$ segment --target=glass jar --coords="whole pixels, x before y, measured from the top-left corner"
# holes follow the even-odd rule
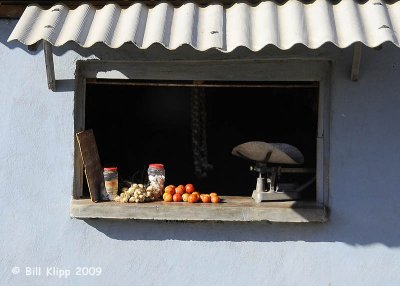
[[[105,188],[110,200],[113,200],[118,194],[118,174],[117,167],[112,167],[108,168],[104,168],[103,172],[105,183]]]
[[[165,172],[164,165],[162,164],[150,164],[148,168],[148,178],[150,186],[156,191],[158,192],[158,197],[160,197],[161,196],[164,189],[165,176]]]

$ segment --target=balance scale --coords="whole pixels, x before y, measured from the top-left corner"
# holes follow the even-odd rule
[[[314,169],[306,168],[284,168],[280,165],[300,165],[304,163],[304,156],[297,148],[291,145],[283,143],[269,143],[258,141],[252,141],[237,146],[232,150],[232,154],[252,162],[254,165],[250,167],[250,170],[260,173],[257,179],[256,189],[252,192],[252,198],[258,203],[265,201],[297,200],[301,198],[301,191],[315,182],[316,178]],[[294,183],[282,183],[279,181],[282,173],[310,173],[314,174],[309,180],[302,184]]]

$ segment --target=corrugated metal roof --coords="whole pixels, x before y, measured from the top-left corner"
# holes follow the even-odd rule
[[[179,7],[175,7],[167,3],[161,3],[152,8],[140,3],[136,3],[125,9],[121,9],[117,4],[109,4],[98,10],[88,4],[84,4],[72,10],[61,4],[44,11],[37,5],[28,6],[8,40],[17,40],[29,46],[43,39],[58,47],[69,41],[73,41],[84,47],[89,47],[98,42],[102,42],[113,48],[119,48],[123,43],[131,42],[141,49],[145,49],[155,43],[159,43],[171,50],[187,44],[200,51],[215,48],[227,53],[242,45],[253,51],[257,51],[268,45],[273,45],[285,50],[299,43],[314,49],[327,42],[331,42],[343,49],[355,42],[361,42],[370,47],[375,47],[387,41],[399,46],[398,32],[400,32],[400,2],[387,4],[379,0],[373,0],[360,4],[353,0],[344,0],[334,5],[327,0],[318,0],[308,5],[295,0],[289,0],[283,6],[270,1],[264,1],[255,6],[244,3],[239,3],[227,8],[220,4],[211,4],[204,8],[192,3],[186,3]]]

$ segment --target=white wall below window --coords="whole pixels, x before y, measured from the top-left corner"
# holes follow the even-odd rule
[[[58,87],[55,93],[47,89],[43,50],[31,53],[18,44],[5,42],[17,21],[0,20],[0,115],[0,180],[1,184],[0,201],[1,232],[0,257],[0,284],[13,285],[157,285],[245,285],[400,285],[400,200],[399,195],[400,171],[400,49],[387,45],[379,51],[364,48],[361,66],[360,81],[350,82],[352,49],[341,50],[328,45],[314,52],[300,46],[284,53],[275,48],[256,54],[240,49],[226,55],[213,51],[202,53],[193,51],[187,47],[171,53],[156,45],[148,51],[138,51],[128,54],[124,49],[118,52],[99,46],[87,51],[77,48],[78,52],[56,49],[55,66]],[[199,59],[234,58],[277,55],[308,55],[330,58],[334,61],[333,74],[330,174],[330,222],[322,224],[180,223],[91,220],[84,221],[69,218],[73,173],[73,99],[75,62],[83,56],[103,58],[107,55],[117,58],[154,59],[195,58]],[[75,276],[75,269],[80,266],[102,267],[102,274],[97,277]],[[72,270],[71,276],[65,280],[46,275],[46,266]],[[25,276],[25,267],[42,267],[41,277]],[[13,266],[20,267],[21,273],[12,275]]]

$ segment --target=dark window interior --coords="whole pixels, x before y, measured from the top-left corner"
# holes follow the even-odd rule
[[[96,139],[103,167],[117,166],[120,178],[137,182],[144,179],[148,163],[165,163],[167,184],[179,184],[194,183],[201,192],[216,192],[222,195],[237,195],[250,196],[255,187],[257,174],[248,170],[252,163],[231,155],[232,147],[250,141],[280,142],[294,145],[303,153],[305,160],[303,167],[316,168],[316,142],[318,115],[318,85],[314,83],[290,84],[294,87],[277,85],[268,85],[264,87],[247,85],[241,88],[239,83],[232,87],[204,87],[207,117],[206,132],[207,137],[208,161],[213,167],[204,178],[198,178],[194,173],[192,143],[191,104],[192,87],[110,84],[104,82],[87,84],[86,93],[86,129],[93,129]],[[315,199],[315,184],[304,190],[304,199]],[[297,180],[300,175],[290,174],[285,180]],[[84,194],[88,194],[86,185]]]

